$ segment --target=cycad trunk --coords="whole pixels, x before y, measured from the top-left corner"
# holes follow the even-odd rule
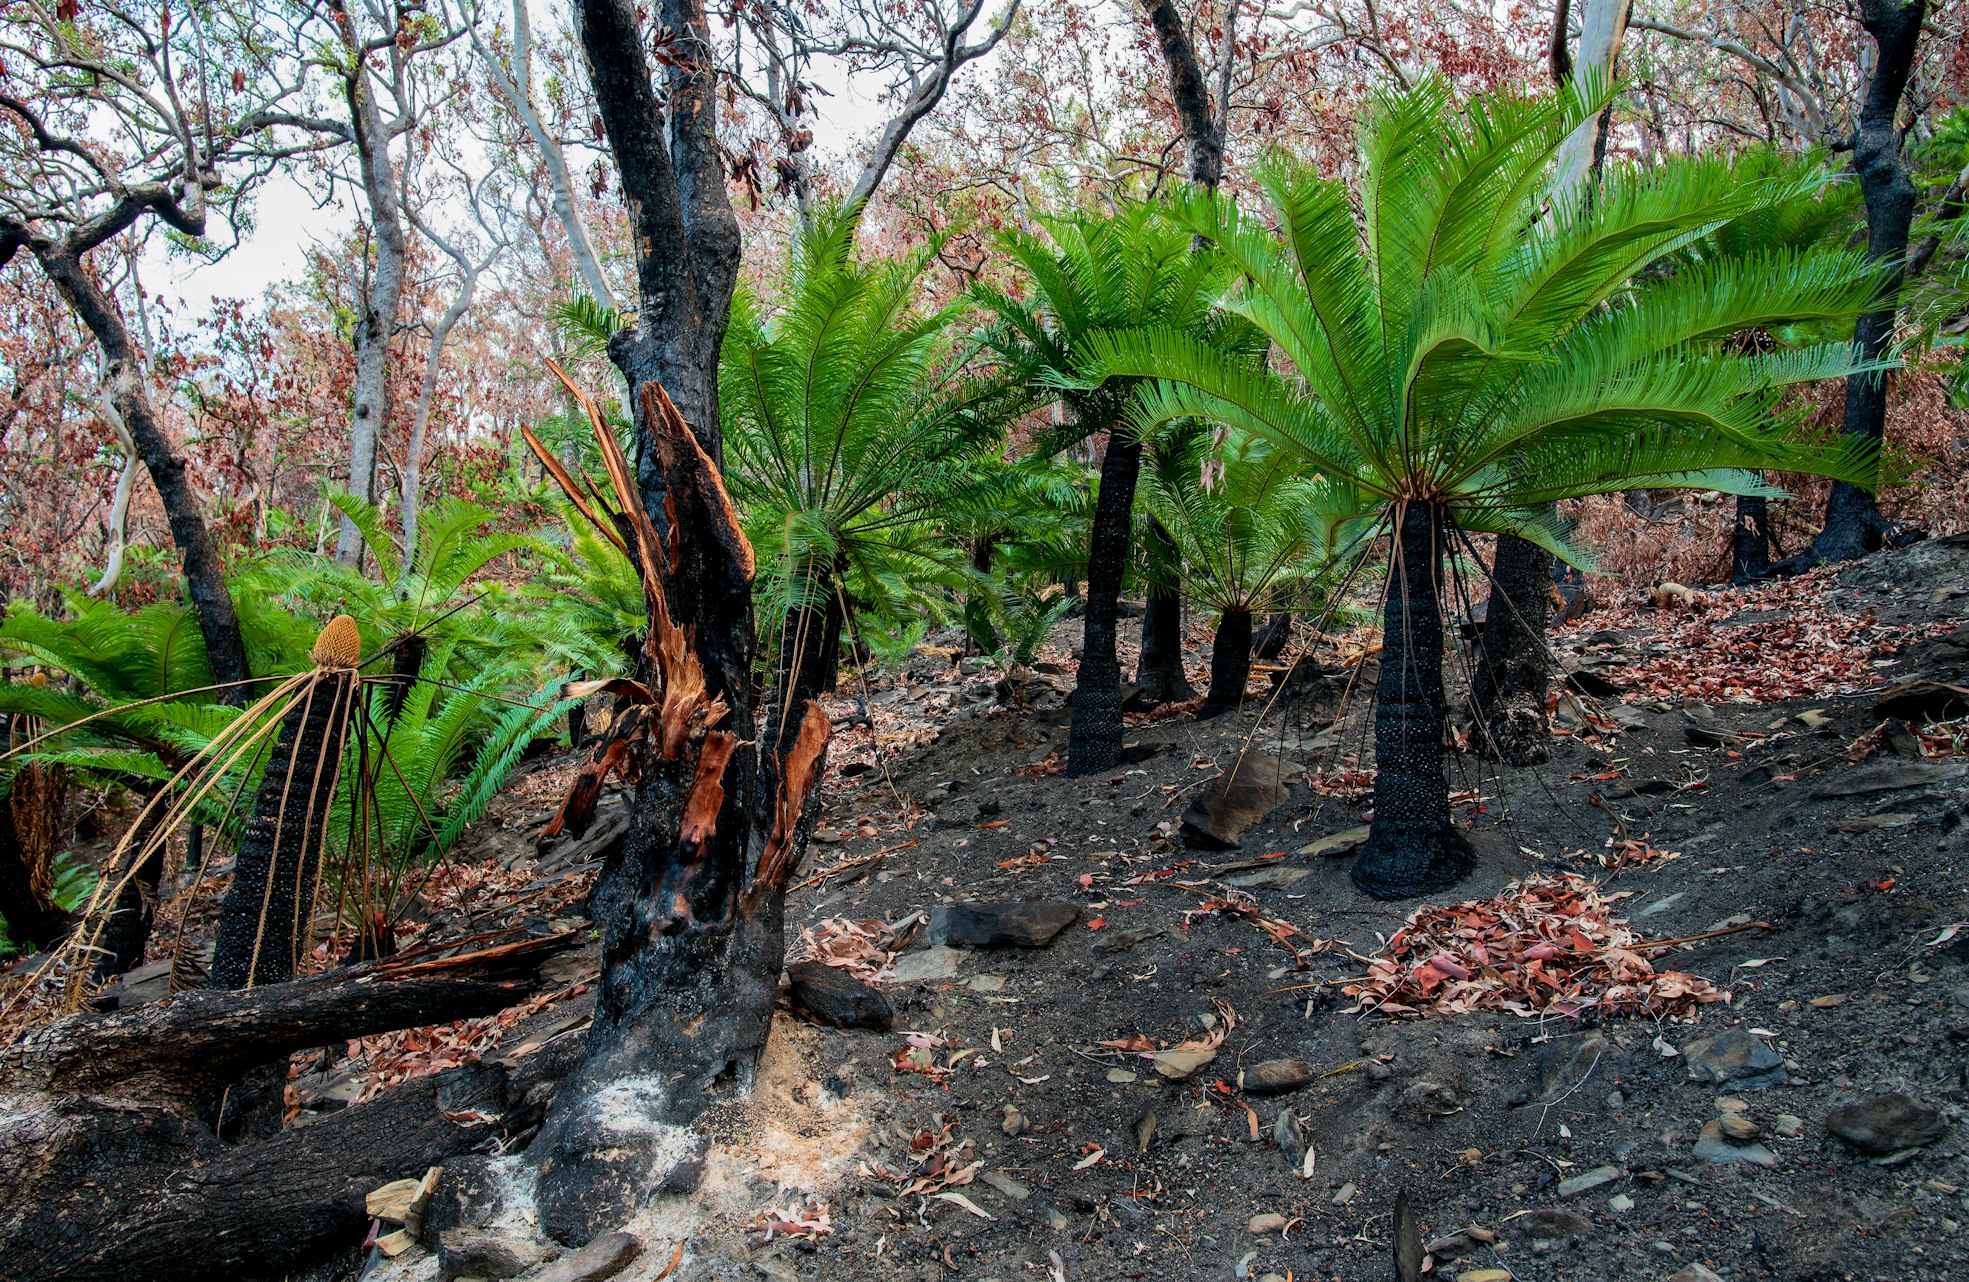
[[[1732,543],[1732,564],[1730,582],[1738,587],[1749,584],[1768,576],[1771,568],[1771,553],[1774,542],[1769,521],[1768,501],[1766,497],[1739,495],[1736,500],[1736,511]]]
[[[968,646],[973,652],[994,653],[1000,646],[1000,640],[992,623],[987,588],[980,588],[967,595],[964,604],[964,624]],[[971,567],[982,578],[990,573],[996,537],[989,532],[978,536],[972,545],[970,561]]]
[[[1474,863],[1468,839],[1455,828],[1450,815],[1444,753],[1446,714],[1439,584],[1448,516],[1438,505],[1412,501],[1398,509],[1398,527],[1384,609],[1384,636],[1375,712],[1377,772],[1370,832],[1351,874],[1356,887],[1379,900],[1427,895],[1462,880]]]
[[[1478,747],[1484,754],[1513,765],[1533,764],[1549,759],[1549,725],[1546,708],[1550,672],[1545,637],[1550,611],[1552,554],[1525,539],[1506,534],[1498,536],[1491,572],[1490,599],[1480,635],[1474,695],[1478,724]]]
[[[1150,580],[1141,626],[1141,649],[1135,681],[1142,701],[1157,704],[1185,700],[1195,696],[1184,671],[1182,636],[1182,600],[1180,586],[1180,554],[1171,536],[1159,521],[1151,518],[1148,524],[1147,540]]]
[[[772,688],[768,693],[760,764],[761,796],[776,796],[784,764],[799,740],[803,716],[809,702],[834,689],[838,681],[840,648],[845,619],[833,576],[818,576],[813,583],[815,594],[821,596],[821,608],[791,608],[784,617]]]
[[[1119,427],[1111,429],[1104,457],[1089,550],[1081,660],[1071,701],[1067,773],[1076,776],[1112,769],[1119,761],[1123,729],[1117,639],[1118,598],[1127,562],[1133,502],[1139,474],[1142,446],[1139,438]]]
[[[0,804],[0,913],[14,942],[27,952],[30,944],[46,950],[67,935],[71,919],[51,899],[54,848],[65,830],[62,812],[65,808],[66,786],[56,767],[36,762],[19,765]]]
[[[1199,717],[1208,718],[1236,711],[1241,707],[1250,671],[1252,644],[1252,613],[1247,609],[1232,609],[1222,612],[1213,638],[1210,687]]]
[[[256,797],[253,813],[237,846],[234,879],[221,906],[211,979],[213,986],[226,989],[256,987],[291,979],[307,942],[322,851],[346,733],[358,687],[353,663],[318,668],[280,724]]]

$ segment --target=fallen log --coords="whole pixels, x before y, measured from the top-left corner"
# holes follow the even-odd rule
[[[504,1069],[477,1065],[414,1080],[368,1103],[238,1146],[217,1139],[197,1115],[196,1100],[246,1067],[333,1040],[496,1013],[536,989],[541,961],[578,943],[574,935],[524,941],[453,957],[407,956],[261,988],[187,993],[127,1012],[75,1016],[37,1030],[0,1054],[0,1185],[13,1191],[0,1216],[0,1277],[13,1282],[141,1278],[170,1282],[275,1277],[360,1241],[366,1223],[362,1195],[377,1186],[485,1145],[498,1136],[507,1101]]]

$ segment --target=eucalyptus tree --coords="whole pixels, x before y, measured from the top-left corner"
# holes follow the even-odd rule
[[[1179,200],[1175,219],[1220,247],[1242,282],[1224,304],[1273,343],[1272,362],[1236,358],[1180,332],[1101,334],[1092,344],[1086,378],[1155,378],[1140,394],[1139,431],[1197,417],[1264,438],[1386,520],[1389,562],[1375,718],[1377,775],[1371,833],[1352,872],[1356,886],[1379,898],[1425,895],[1454,883],[1473,867],[1473,846],[1451,819],[1446,774],[1441,582],[1446,554],[1471,532],[1514,533],[1572,560],[1582,557],[1544,505],[1562,499],[1638,487],[1759,488],[1744,470],[1762,467],[1851,476],[1872,462],[1865,451],[1805,438],[1781,398],[1785,387],[1876,367],[1839,343],[1763,355],[1732,348],[1725,339],[1751,326],[1856,315],[1878,293],[1879,275],[1859,254],[1771,251],[1755,260],[1664,274],[1649,269],[1713,227],[1791,195],[1778,184],[1746,183],[1726,159],[1684,158],[1610,173],[1592,205],[1547,207],[1547,176],[1562,138],[1604,106],[1604,96],[1489,94],[1458,109],[1437,81],[1376,102],[1360,131],[1357,187],[1280,157],[1258,175],[1269,205],[1260,219],[1207,195]]]
[[[291,54],[298,33],[282,11],[226,2],[174,6],[165,0],[118,0],[66,7],[27,0],[0,9],[0,119],[0,270],[26,251],[89,331],[100,350],[107,413],[127,434],[161,498],[215,678],[233,691],[251,675],[233,601],[200,502],[151,393],[148,354],[102,264],[105,253],[129,252],[159,226],[181,252],[213,257],[251,225],[251,198],[265,176],[306,145],[283,127],[303,83]]]

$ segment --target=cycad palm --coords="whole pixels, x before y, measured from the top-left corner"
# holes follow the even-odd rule
[[[1771,252],[1756,259],[1664,274],[1648,270],[1698,236],[1784,196],[1778,187],[1745,183],[1726,161],[1682,160],[1612,174],[1590,208],[1546,208],[1543,185],[1556,144],[1601,102],[1492,94],[1459,111],[1434,83],[1380,102],[1363,129],[1358,197],[1301,165],[1277,160],[1261,174],[1276,234],[1219,200],[1195,196],[1179,203],[1179,220],[1222,246],[1245,278],[1227,306],[1260,328],[1277,349],[1276,363],[1234,361],[1179,333],[1104,339],[1095,373],[1163,377],[1143,398],[1146,425],[1199,416],[1265,437],[1332,482],[1384,507],[1394,532],[1376,713],[1377,777],[1372,831],[1352,874],[1357,885],[1379,898],[1425,894],[1457,881],[1472,865],[1471,845],[1450,821],[1444,761],[1445,706],[1439,590],[1446,545],[1460,531],[1513,532],[1571,558],[1575,553],[1542,505],[1555,500],[1641,486],[1741,489],[1754,483],[1740,468],[1851,473],[1836,447],[1801,444],[1778,400],[1785,385],[1850,373],[1855,359],[1842,343],[1765,356],[1730,350],[1721,340],[1750,326],[1855,314],[1878,286],[1857,255]]]
[[[920,575],[962,574],[962,554],[933,528],[937,509],[971,483],[969,462],[993,449],[1012,409],[1010,384],[1002,376],[972,377],[966,352],[954,351],[946,335],[959,310],[918,308],[930,252],[865,264],[855,252],[856,211],[847,209],[816,218],[798,232],[785,291],[770,307],[745,290],[734,299],[719,383],[732,486],[759,561],[766,616],[780,620],[775,685],[762,757],[768,771],[798,729],[797,710],[833,684],[845,615],[844,582],[881,597],[907,592]]]
[[[1075,383],[1095,344],[1105,338],[1163,330],[1185,333],[1201,346],[1221,342],[1234,328],[1210,305],[1227,280],[1225,261],[1143,205],[1112,216],[1047,221],[1045,239],[1013,231],[1000,243],[1030,287],[1028,295],[1019,299],[985,286],[976,293],[997,316],[988,339],[1012,365],[1034,380],[1049,379],[1066,387],[1060,396],[1074,423],[1048,444],[1055,450],[1077,438],[1106,435],[1097,503],[1087,556],[1084,632],[1069,735],[1068,774],[1083,774],[1113,768],[1121,750],[1121,704],[1116,622],[1142,451],[1141,437],[1128,419],[1132,382]]]
[[[1214,447],[1204,432],[1185,432],[1153,449],[1144,495],[1146,511],[1169,532],[1180,555],[1182,582],[1190,595],[1219,615],[1212,646],[1210,687],[1200,715],[1209,717],[1238,709],[1250,674],[1253,613],[1267,611],[1322,578],[1340,544],[1339,533],[1354,514],[1337,500],[1332,486],[1298,471],[1295,457],[1247,434],[1236,434]],[[1200,484],[1206,465],[1212,475]]]

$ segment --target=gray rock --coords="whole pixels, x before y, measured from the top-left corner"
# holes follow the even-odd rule
[[[1097,946],[1098,951],[1108,954],[1119,953],[1164,933],[1163,927],[1155,925],[1142,925],[1107,932]]]
[[[1367,825],[1361,825],[1321,837],[1299,849],[1298,854],[1337,858],[1351,855],[1367,839],[1370,830]]]
[[[1961,778],[1969,769],[1959,764],[1901,760],[1886,760],[1852,770],[1836,773],[1816,786],[1812,795],[1819,800],[1865,796],[1934,786]]]
[[[1290,1058],[1279,1058],[1258,1063],[1244,1070],[1240,1082],[1241,1088],[1248,1094],[1261,1095],[1278,1095],[1298,1089],[1310,1083],[1315,1077],[1314,1069],[1302,1061]]]
[[[1002,1194],[1016,1201],[1025,1201],[1030,1195],[1030,1188],[1000,1171],[986,1170],[979,1175],[980,1181],[995,1189]]]
[[[1692,1262],[1671,1277],[1667,1282],[1724,1282],[1721,1277],[1698,1262]]]
[[[1626,1178],[1626,1172],[1619,1168],[1611,1166],[1601,1166],[1559,1182],[1556,1191],[1561,1198],[1569,1199],[1581,1196]]]
[[[955,949],[944,947],[932,947],[910,952],[897,959],[891,971],[890,983],[926,982],[955,979],[959,976],[964,954]]]
[[[1536,1097],[1539,1102],[1550,1102],[1568,1095],[1593,1075],[1608,1052],[1608,1044],[1601,1034],[1594,1032],[1580,1038],[1557,1041],[1548,1047],[1539,1062]]]
[[[1584,1236],[1592,1231],[1592,1222],[1586,1217],[1573,1211],[1557,1208],[1541,1208],[1511,1221],[1513,1226],[1528,1234],[1535,1241],[1555,1241]]]
[[[1686,897],[1687,892],[1676,892],[1654,901],[1642,909],[1636,914],[1636,918],[1645,918],[1654,916],[1670,910]]]
[[[497,1231],[459,1227],[447,1230],[437,1237],[440,1277],[446,1279],[463,1277],[493,1279],[515,1278],[542,1264],[546,1252],[536,1242]]]
[[[1760,1089],[1790,1081],[1781,1055],[1740,1026],[1689,1043],[1682,1048],[1690,1080],[1715,1083],[1728,1082],[1738,1089]]]
[[[1244,836],[1287,800],[1289,793],[1282,780],[1289,774],[1278,760],[1269,757],[1247,756],[1235,772],[1215,782],[1183,815],[1181,833],[1185,847],[1195,850],[1237,850]]]
[[[1835,1110],[1825,1119],[1829,1132],[1869,1155],[1881,1156],[1934,1143],[1948,1132],[1948,1120],[1937,1110],[1901,1093],[1888,1093]]]
[[[977,948],[1002,947],[1043,947],[1080,916],[1079,905],[1055,899],[1011,902],[963,902],[933,909],[926,934],[932,944]]]
[[[1703,1124],[1692,1153],[1697,1159],[1717,1165],[1744,1163],[1768,1167],[1776,1165],[1776,1155],[1767,1147],[1760,1143],[1735,1143],[1727,1139],[1720,1123],[1715,1120]]]
[[[894,1012],[888,998],[879,990],[840,968],[809,961],[787,967],[789,1001],[793,1008],[818,1024],[844,1029],[857,1028],[885,1032],[894,1027]]]
[[[1402,1091],[1400,1102],[1403,1109],[1413,1115],[1425,1118],[1447,1117],[1463,1110],[1463,1103],[1457,1092],[1449,1086],[1427,1081],[1417,1081]]]
[[[599,1282],[618,1273],[641,1253],[642,1245],[639,1239],[629,1233],[617,1231],[600,1235],[575,1252],[562,1258],[527,1276],[527,1282]]]

